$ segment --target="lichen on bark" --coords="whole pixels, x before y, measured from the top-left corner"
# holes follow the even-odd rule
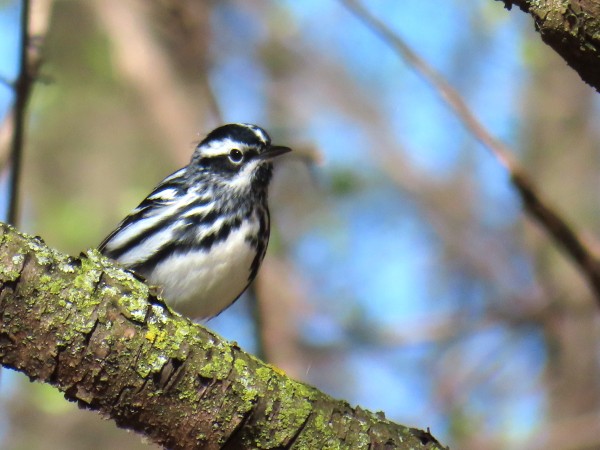
[[[94,249],[74,258],[48,248],[41,239],[20,234],[8,225],[0,224],[0,360],[4,366],[24,372],[32,380],[50,383],[63,392],[66,398],[115,421],[116,425],[143,433],[154,441],[169,448],[298,448],[302,449],[323,448],[441,448],[428,432],[411,429],[388,421],[381,415],[371,413],[332,398],[307,385],[290,379],[280,371],[244,352],[234,343],[227,342],[209,330],[170,310],[149,286],[132,274],[114,265]]]

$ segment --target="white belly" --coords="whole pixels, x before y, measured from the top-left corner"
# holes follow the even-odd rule
[[[207,318],[216,315],[233,302],[241,293],[247,285],[251,265],[257,251],[246,242],[246,237],[250,232],[252,228],[247,222],[229,235],[227,239],[215,245],[207,252],[196,252],[174,255],[158,265],[148,277],[150,283],[161,287],[163,296],[170,305],[180,302],[194,303],[186,306],[196,311],[197,318]]]

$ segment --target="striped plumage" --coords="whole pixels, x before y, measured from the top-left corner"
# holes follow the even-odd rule
[[[214,130],[197,146],[189,165],[166,177],[118,226],[102,243],[99,248],[104,254],[144,277],[162,290],[163,297],[172,305],[178,302],[193,302],[197,317],[208,318],[217,314],[237,299],[255,277],[266,251],[270,230],[270,221],[267,200],[267,190],[272,174],[271,158],[291,150],[286,147],[272,146],[268,134],[258,126],[247,124],[228,124]]]

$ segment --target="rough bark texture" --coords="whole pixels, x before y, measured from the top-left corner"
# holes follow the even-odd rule
[[[580,75],[583,80],[600,92],[600,0],[502,0],[509,10],[514,4],[534,18],[536,28],[539,32],[544,42],[550,46]]]
[[[298,448],[302,449],[333,448],[378,448],[423,449],[441,448],[428,433],[388,422],[382,414],[374,414],[331,398],[311,387],[288,378],[278,370],[245,353],[234,343],[226,342],[208,330],[169,310],[148,287],[129,273],[115,267],[95,250],[74,258],[63,255],[45,246],[41,239],[22,235],[8,225],[0,224],[0,360],[3,365],[23,372],[33,380],[50,383],[63,392],[66,398],[114,420],[119,426],[140,432],[156,442],[170,448]]]

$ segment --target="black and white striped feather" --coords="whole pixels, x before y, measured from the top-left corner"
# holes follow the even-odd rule
[[[101,244],[99,248],[104,254],[146,278],[150,283],[160,287],[167,302],[193,302],[197,316],[204,318],[214,316],[237,299],[255,277],[266,252],[270,230],[270,220],[267,199],[267,190],[272,174],[271,158],[290,150],[286,147],[272,146],[267,133],[257,126],[246,124],[228,124],[214,130],[197,146],[189,165],[168,176],[135,208]]]

